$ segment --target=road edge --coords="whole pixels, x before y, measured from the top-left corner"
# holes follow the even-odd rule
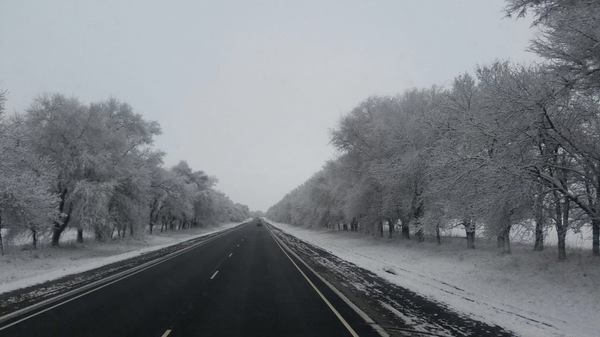
[[[372,319],[361,309],[351,301],[340,291],[319,274],[312,268],[290,248],[284,242],[271,232],[272,226],[273,225],[267,224],[267,228],[270,234],[277,243],[295,258],[302,263],[304,267],[305,267],[334,293],[345,303],[353,310],[369,325],[382,337],[389,337],[390,335],[379,325]]]
[[[107,277],[44,300],[26,307],[14,311],[0,317],[0,331],[29,318],[30,316],[19,319],[19,316],[23,316],[40,309],[50,307],[61,305],[59,302],[67,303],[71,299],[83,296],[102,287],[119,281],[146,269],[153,267],[203,245],[229,232],[238,228],[245,223],[240,224],[240,225],[220,231],[220,232],[208,234],[206,236],[213,234],[214,235],[204,240],[181,249],[167,254]],[[198,240],[203,236],[188,240],[186,241]],[[12,320],[16,320],[5,325],[4,324]]]

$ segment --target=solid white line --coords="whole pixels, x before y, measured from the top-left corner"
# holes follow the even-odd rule
[[[216,270],[218,271],[214,271],[216,272],[211,276],[210,280],[214,279],[218,273],[220,271]]]
[[[4,326],[0,327],[0,331],[20,323],[43,313],[51,310],[58,307],[75,300],[89,294],[104,288],[120,281],[124,279],[144,271],[155,266],[157,264],[164,262],[173,258],[177,257],[178,255],[172,257],[168,259],[146,267],[110,282],[97,287],[93,289],[54,305],[30,315],[11,323]]]
[[[170,334],[172,330],[169,329],[165,331],[161,337],[166,337]]]
[[[273,236],[273,234],[269,232],[274,240],[278,246],[282,251],[288,258],[296,268],[326,304],[330,309],[337,317],[350,333],[354,337],[359,337],[359,336],[348,323],[334,307],[327,299],[307,276],[299,267],[287,253],[279,243]]]
[[[279,238],[275,238],[285,250],[293,256],[305,266],[314,275],[322,281],[330,289],[339,297],[359,315],[368,324],[377,332],[383,337],[389,337],[389,335],[381,326],[377,324],[363,311],[359,308],[352,302],[342,293],[330,283],[314,270],[301,258],[284,243]]]

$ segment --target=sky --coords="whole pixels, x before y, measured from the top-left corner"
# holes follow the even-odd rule
[[[381,0],[347,1],[321,0],[284,1],[250,0],[228,1],[172,0],[168,1],[134,0],[0,0],[0,89],[8,90],[6,106],[8,112],[24,111],[38,94],[59,93],[78,98],[87,103],[114,97],[129,104],[146,119],[159,122],[163,133],[155,139],[155,146],[166,152],[165,166],[169,167],[185,159],[194,170],[202,170],[219,178],[217,188],[251,209],[264,211],[319,170],[326,161],[336,157],[335,149],[329,144],[330,133],[342,116],[371,95],[394,95],[415,87],[448,86],[458,74],[473,71],[477,66],[507,59],[520,63],[530,63],[539,59],[526,50],[535,33],[528,18],[517,20],[505,17],[503,0]]]

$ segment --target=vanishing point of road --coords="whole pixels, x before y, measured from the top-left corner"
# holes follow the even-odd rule
[[[145,336],[154,337],[201,336],[379,336],[371,325],[298,260],[277,242],[266,226],[256,226],[256,221],[252,221],[198,245],[192,249],[113,282],[107,283],[12,319],[0,325],[0,336]]]

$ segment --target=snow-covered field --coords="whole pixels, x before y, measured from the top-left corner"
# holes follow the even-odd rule
[[[593,258],[589,250],[574,247],[568,253],[568,261],[558,263],[556,247],[549,247],[543,252],[533,252],[530,245],[513,245],[513,254],[500,256],[492,243],[476,242],[477,249],[469,251],[463,238],[446,238],[441,246],[431,242],[420,243],[398,239],[365,236],[359,233],[309,229],[271,222],[276,227],[303,240],[320,247],[341,258],[373,272],[382,278],[439,302],[445,303],[455,310],[467,314],[473,318],[492,324],[497,324],[522,336],[600,336],[600,258]]]
[[[163,248],[191,239],[237,226],[241,223],[231,223],[212,227],[173,231],[148,235],[138,239],[120,240],[103,243],[97,243],[91,240],[83,244],[65,243],[59,248],[44,247],[36,250],[22,250],[17,247],[11,247],[7,254],[0,257],[0,293],[6,292],[56,279],[67,275],[76,274]]]

